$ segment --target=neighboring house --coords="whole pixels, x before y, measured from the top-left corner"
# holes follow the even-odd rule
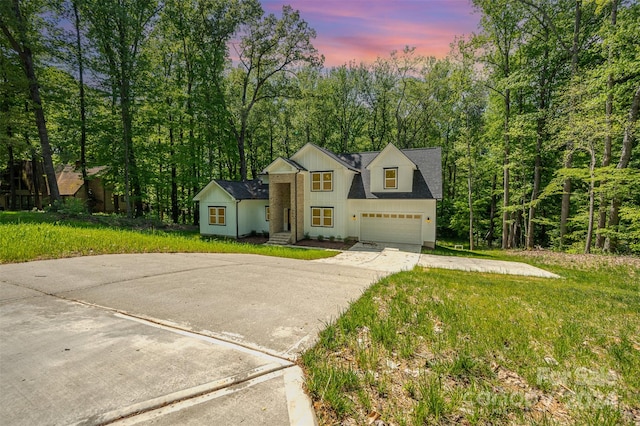
[[[45,176],[44,169],[42,162],[36,161],[18,160],[9,165],[6,169],[0,171],[0,210],[30,210],[34,208],[42,209],[43,202],[48,202],[48,187]]]
[[[241,237],[252,230],[261,231],[267,220],[270,236],[282,242],[296,242],[306,237],[341,238],[351,237],[363,241],[420,244],[427,247],[436,247],[436,202],[442,198],[441,148],[428,148],[400,150],[391,143],[381,151],[338,155],[309,142],[289,159],[279,157],[265,169],[262,181],[240,182],[213,181],[193,199],[200,202],[200,217],[209,219],[201,221],[200,229],[202,234]],[[235,196],[231,187],[260,187],[260,197],[243,198],[238,190]],[[243,204],[246,200],[254,200],[253,204]],[[262,191],[269,191],[267,201]]]
[[[106,166],[95,167],[87,169],[87,173],[89,180],[89,196],[87,197],[81,172],[75,166],[69,165],[60,166],[56,174],[56,178],[60,194],[63,199],[71,198],[75,198],[83,200],[92,212],[114,213],[118,210],[116,205],[119,200],[114,198],[113,192],[105,183],[102,177],[107,168]]]

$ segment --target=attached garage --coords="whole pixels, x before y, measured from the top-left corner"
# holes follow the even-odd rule
[[[416,214],[386,213],[374,212],[361,214],[360,229],[360,241],[388,242],[393,243],[423,244],[422,233],[422,214]]]

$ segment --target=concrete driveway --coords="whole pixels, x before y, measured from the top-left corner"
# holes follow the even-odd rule
[[[419,254],[419,247],[360,244],[336,257],[312,262],[242,254],[161,254],[96,256],[0,265],[0,420],[6,425],[191,424],[259,425],[313,424],[315,420],[310,402],[302,390],[302,371],[295,365],[296,355],[313,344],[319,330],[336,317],[372,283],[393,272],[412,268],[417,264],[434,267],[428,256]],[[468,259],[445,257],[448,267],[468,268]]]
[[[240,254],[150,254],[96,256],[0,265],[0,416],[4,425],[99,424],[114,422],[121,424],[311,424],[315,421],[308,399],[301,391],[301,372],[294,362],[298,353],[313,344],[319,330],[336,317],[371,284],[383,276],[379,271],[313,262]]]

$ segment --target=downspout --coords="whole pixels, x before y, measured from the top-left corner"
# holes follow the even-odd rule
[[[235,211],[236,215],[236,239],[239,239],[239,203],[242,201],[240,200],[236,200],[236,207]]]
[[[298,210],[297,206],[298,202],[297,179],[297,175],[301,172],[297,172],[299,173],[294,174],[294,201],[293,205],[294,209],[294,213],[293,216],[295,217],[295,221],[294,225],[293,234],[294,237],[292,243],[293,244],[297,243],[298,239],[297,238],[297,232],[298,218],[297,214]]]

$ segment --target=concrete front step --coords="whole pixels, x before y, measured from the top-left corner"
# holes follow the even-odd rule
[[[286,245],[290,243],[291,237],[291,233],[277,233],[273,235],[271,235],[269,241],[265,244],[274,245]]]

